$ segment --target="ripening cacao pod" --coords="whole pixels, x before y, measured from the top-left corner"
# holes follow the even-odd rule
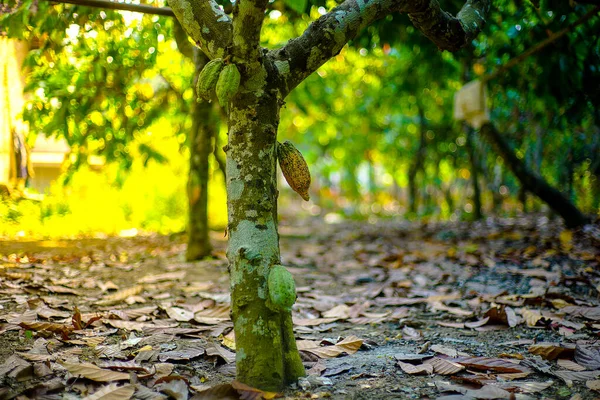
[[[200,73],[198,79],[196,89],[198,97],[210,102],[212,93],[216,86],[218,79],[223,68],[224,64],[223,60],[220,58],[216,58],[216,59],[209,61],[204,67]]]
[[[290,142],[288,141],[282,143],[277,142],[277,155],[280,167],[284,176],[290,187],[302,197],[306,201],[308,201],[310,197],[308,191],[311,181],[310,173],[307,164],[299,150]]]
[[[296,299],[296,292],[294,279],[292,275],[284,266],[278,265],[274,265],[271,269],[268,276],[267,282],[269,293],[269,298],[271,302],[276,308],[284,310],[290,310]]]
[[[227,109],[229,100],[238,92],[240,81],[240,74],[235,64],[229,64],[224,67],[221,72],[218,79],[216,86],[216,91],[217,97],[221,106]]]

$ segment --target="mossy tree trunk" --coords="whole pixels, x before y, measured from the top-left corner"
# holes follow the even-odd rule
[[[280,264],[277,224],[276,138],[279,121],[279,105],[276,93],[263,82],[248,83],[231,104],[228,140],[226,151],[229,234],[228,258],[230,262],[232,305],[232,314],[236,336],[238,379],[261,388],[277,390],[285,383],[293,382],[305,373],[295,343],[291,320],[291,313],[275,311],[267,306],[267,279],[271,266]],[[260,64],[257,72],[249,65],[238,64],[244,78],[259,74],[264,76],[266,69]]]
[[[417,2],[406,0],[347,0],[311,24],[302,35],[276,50],[270,51],[260,47],[260,32],[269,0],[239,0],[234,4],[232,16],[226,15],[214,0],[169,0],[169,4],[181,24],[194,41],[210,59],[221,58],[236,65],[241,74],[240,89],[228,104],[228,141],[226,153],[229,235],[228,254],[232,297],[232,314],[236,339],[236,357],[237,379],[246,384],[265,390],[279,390],[305,373],[295,342],[291,313],[287,311],[276,311],[269,307],[267,277],[273,266],[280,263],[277,223],[276,156],[275,149],[280,108],[289,92],[329,59],[339,53],[345,44],[372,22],[394,12],[408,13],[415,25],[442,49],[456,50],[471,41],[482,27],[490,4],[490,0],[468,0],[456,18],[443,11],[436,0]]]

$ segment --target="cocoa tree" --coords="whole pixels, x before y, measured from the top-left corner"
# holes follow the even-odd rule
[[[441,49],[456,50],[470,42],[483,26],[489,7],[489,0],[468,0],[456,17],[442,10],[437,0],[415,1],[381,0],[347,0],[312,23],[301,36],[274,50],[265,49],[260,46],[261,28],[269,0],[240,0],[235,3],[231,17],[224,12],[214,0],[169,0],[169,4],[185,30],[210,59],[221,58],[236,65],[241,75],[239,90],[228,103],[228,143],[226,147],[229,243],[227,253],[230,264],[232,309],[237,351],[236,360],[238,381],[266,390],[277,390],[305,374],[295,343],[291,312],[284,309],[276,309],[269,304],[267,281],[270,270],[280,263],[277,223],[276,144],[280,110],[289,92],[338,52],[364,28],[376,20],[393,13],[408,13],[414,25]]]

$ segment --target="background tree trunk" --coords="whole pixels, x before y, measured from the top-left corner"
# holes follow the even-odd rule
[[[473,220],[479,220],[483,218],[482,210],[481,191],[479,183],[479,168],[480,168],[474,141],[475,141],[473,129],[465,124],[464,127],[464,131],[466,135],[466,144],[471,166],[471,182],[474,191],[473,196]]]
[[[408,172],[409,200],[409,212],[412,214],[416,214],[418,210],[418,187],[416,179],[419,172],[423,170],[426,147],[426,129],[427,129],[424,112],[422,105],[418,102],[417,104],[419,117],[419,131],[420,135],[418,148]]]
[[[527,168],[524,162],[518,158],[507,142],[495,128],[491,123],[487,123],[482,126],[481,131],[482,135],[492,144],[498,154],[503,157],[507,166],[519,180],[523,187],[528,191],[537,196],[543,201],[547,203],[550,208],[562,217],[567,227],[572,228],[580,226],[589,222],[588,218],[564,195],[559,191],[551,186],[540,176],[535,174]]]
[[[210,255],[212,249],[209,236],[208,215],[209,156],[212,152],[211,138],[217,134],[217,121],[214,115],[213,104],[204,101],[200,102],[195,101],[198,96],[194,95],[193,118],[192,128],[188,138],[190,153],[190,163],[187,188],[189,205],[188,236],[188,243],[186,257],[188,261],[197,260]],[[193,52],[195,65],[194,88],[200,72],[209,59],[196,47]]]

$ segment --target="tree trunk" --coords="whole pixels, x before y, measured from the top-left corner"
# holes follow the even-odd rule
[[[279,119],[279,104],[274,92],[263,87],[243,90],[230,102],[228,144],[226,148],[226,155],[229,232],[228,258],[230,262],[232,311],[236,341],[237,380],[264,390],[276,391],[304,376],[304,368],[295,343],[291,312],[277,311],[268,305],[267,277],[273,265],[280,265],[280,258],[277,225],[276,138]],[[242,83],[246,76],[257,74],[242,70]],[[256,83],[246,80],[248,86]]]
[[[186,257],[188,261],[197,260],[210,255],[212,249],[209,236],[208,215],[208,204],[209,156],[212,151],[211,140],[216,133],[217,122],[214,117],[213,104],[206,102],[197,102],[195,94],[193,101],[192,129],[188,138],[190,151],[190,166],[187,186],[189,207],[188,232],[188,243]],[[198,49],[194,49],[194,62],[195,66],[194,87],[200,72],[204,66],[208,62],[208,58]]]
[[[408,174],[409,196],[409,212],[416,215],[418,208],[418,188],[416,180],[418,172],[423,170],[424,159],[426,148],[426,125],[423,107],[417,102],[419,118],[420,134],[418,148],[412,163],[409,168]]]
[[[495,128],[491,123],[487,123],[482,126],[481,131],[482,135],[490,142],[500,156],[502,156],[507,166],[519,180],[521,184],[526,190],[539,197],[543,201],[547,203],[550,208],[562,217],[567,227],[572,228],[580,226],[589,222],[588,218],[565,196],[559,191],[551,186],[540,176],[535,174],[527,168],[524,162],[518,158],[507,142]]]
[[[474,207],[473,220],[479,220],[483,218],[482,212],[481,191],[479,183],[479,164],[475,147],[473,129],[464,124],[464,130],[466,134],[466,142],[469,159],[471,166],[471,182],[474,191],[473,198]]]

